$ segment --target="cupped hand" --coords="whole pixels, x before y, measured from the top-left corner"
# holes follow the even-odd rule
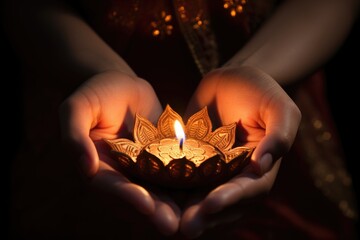
[[[143,187],[132,182],[119,172],[114,169],[114,162],[109,156],[109,150],[101,139],[111,139],[128,136],[133,127],[135,114],[138,113],[154,123],[162,112],[162,108],[152,88],[145,80],[119,72],[111,71],[95,75],[78,88],[72,95],[65,100],[60,109],[60,119],[63,142],[78,162],[81,173],[85,175],[91,187],[103,191],[118,199],[131,205],[141,213],[147,215],[162,234],[169,235],[174,233],[178,230],[179,211],[176,205],[164,195],[149,191]]]
[[[239,144],[249,146],[257,146],[252,156],[251,162],[244,171],[229,181],[213,190],[197,203],[190,206],[183,214],[180,225],[180,231],[187,236],[197,236],[207,229],[215,224],[221,224],[221,218],[213,217],[222,214],[227,209],[245,200],[249,200],[266,194],[273,186],[280,164],[280,159],[290,148],[295,138],[301,118],[301,113],[295,104],[282,88],[277,83],[273,78],[260,70],[252,67],[223,67],[215,70],[206,75],[201,82],[190,103],[187,111],[189,115],[207,105],[211,119],[216,119],[217,123],[223,125],[237,122],[237,139]]]

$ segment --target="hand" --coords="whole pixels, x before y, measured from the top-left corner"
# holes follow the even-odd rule
[[[299,109],[281,87],[270,76],[259,70],[251,67],[241,67],[235,68],[228,67],[215,70],[204,77],[193,97],[188,108],[189,115],[205,106],[208,106],[210,116],[223,125],[238,122],[237,140],[243,145],[250,146],[256,146],[251,163],[243,172],[224,184],[211,191],[207,196],[197,203],[191,206],[185,211],[181,220],[180,229],[182,233],[188,236],[197,236],[207,228],[214,225],[214,216],[219,215],[228,207],[247,199],[255,198],[269,192],[275,180],[280,164],[280,159],[290,148],[295,138],[301,117]],[[218,218],[215,224],[220,224]]]
[[[78,161],[81,172],[89,179],[90,186],[98,190],[105,191],[108,195],[130,204],[141,213],[147,215],[151,222],[155,224],[159,231],[166,235],[175,233],[178,228],[179,212],[175,204],[164,196],[153,193],[138,185],[131,182],[119,172],[114,169],[114,161],[108,157],[109,151],[102,140],[103,138],[112,139],[125,136],[132,131],[135,113],[142,115],[154,123],[162,112],[161,106],[151,86],[145,81],[139,78],[130,76],[120,72],[104,72],[92,77],[76,90],[61,106],[60,115],[62,136],[65,144]]]

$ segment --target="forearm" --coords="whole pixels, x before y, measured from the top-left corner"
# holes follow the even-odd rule
[[[289,0],[283,4],[249,42],[246,46],[237,53],[226,65],[240,65],[257,67],[267,73],[275,79],[282,85],[285,85],[295,81],[309,74],[328,60],[337,50],[341,45],[351,29],[353,23],[356,18],[359,4],[359,0]]]
[[[81,77],[88,77],[94,74],[110,70],[114,70],[124,72],[134,76],[135,74],[120,56],[113,51],[91,28],[88,24],[71,9],[60,1],[9,1],[7,8],[6,26],[11,26],[8,31],[16,50],[27,65],[33,68],[49,68],[45,70],[57,72],[69,72]]]

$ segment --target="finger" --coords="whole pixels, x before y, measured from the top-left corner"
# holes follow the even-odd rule
[[[259,164],[260,175],[269,170],[271,166],[271,162],[277,160],[289,151],[295,139],[301,118],[301,113],[297,107],[286,94],[279,96],[273,98],[279,98],[281,99],[272,100],[266,107],[265,113],[263,117],[266,130],[264,138],[258,144],[252,156],[253,163]]]
[[[177,211],[171,203],[164,201],[159,200],[155,200],[155,211],[151,216],[150,220],[154,223],[159,232],[166,236],[169,236],[176,233],[178,229],[180,217],[179,211]]]
[[[149,192],[155,202],[155,211],[150,217],[151,222],[155,225],[159,232],[166,236],[169,236],[177,232],[181,215],[181,211],[177,204],[166,194],[158,189],[152,187]]]
[[[64,144],[68,151],[79,160],[79,165],[81,172],[90,177],[95,175],[99,166],[99,158],[94,144],[89,135],[93,119],[94,119],[90,104],[86,98],[80,94],[75,94],[69,98],[60,106],[60,115],[61,133]]]
[[[243,214],[240,213],[238,206],[234,206],[234,207],[216,214],[206,214],[201,210],[201,206],[195,205],[186,210],[181,220],[180,230],[182,234],[190,238],[195,238],[200,236],[206,230],[213,228],[217,226],[225,224],[234,222],[242,218]]]
[[[275,162],[270,171],[265,173],[264,175],[260,177],[250,173],[244,173],[239,175],[235,177],[230,181],[220,186],[208,194],[208,196],[202,201],[201,206],[201,211],[208,214],[219,212],[228,206],[232,205],[240,201],[260,196],[269,192],[275,180],[281,162],[280,160]]]
[[[186,236],[190,238],[195,238],[201,235],[203,231],[204,221],[205,220],[201,217],[200,208],[200,204],[196,204],[186,209],[181,219],[180,226],[180,232]]]
[[[119,198],[124,201],[132,205],[136,209],[140,212],[146,215],[150,215],[154,214],[155,210],[155,202],[148,191],[142,187],[131,182],[125,177],[105,163],[100,161],[100,166],[98,172],[91,181],[91,185],[97,189],[105,192]]]

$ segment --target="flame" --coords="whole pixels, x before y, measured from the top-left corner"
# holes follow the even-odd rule
[[[176,137],[179,141],[179,145],[181,150],[183,149],[183,144],[185,140],[185,133],[180,122],[181,121],[175,120],[174,125],[174,126]]]

